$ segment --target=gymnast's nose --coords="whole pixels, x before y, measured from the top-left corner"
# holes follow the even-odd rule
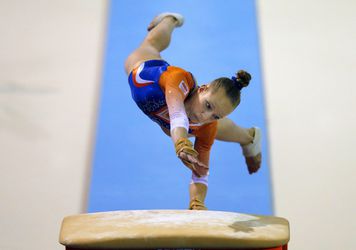
[[[202,111],[201,115],[200,116],[200,120],[201,122],[205,122],[209,121],[212,115],[211,112],[207,111]]]

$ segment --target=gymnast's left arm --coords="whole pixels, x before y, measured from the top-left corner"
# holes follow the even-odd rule
[[[210,151],[215,139],[217,131],[217,121],[216,121],[211,122],[211,123],[203,125],[197,132],[194,148],[198,153],[198,159],[208,168],[204,169],[203,168],[201,169],[197,169],[204,173],[204,174],[201,175],[206,175],[208,174],[209,166],[210,155]]]
[[[201,143],[201,138],[196,137],[194,148],[198,153],[198,157],[199,161],[203,163],[206,166],[204,167],[196,166],[197,173],[198,171],[202,177],[208,175],[209,169],[210,150],[211,146],[204,144],[206,143]]]

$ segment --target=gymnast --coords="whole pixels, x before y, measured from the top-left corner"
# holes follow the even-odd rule
[[[166,134],[172,138],[176,154],[183,164],[192,171],[192,179],[189,187],[190,199],[189,209],[202,210],[207,209],[204,203],[207,192],[209,168],[209,162],[210,150],[215,139],[222,141],[240,143],[250,175],[257,172],[261,165],[261,132],[259,128],[255,127],[247,129],[240,127],[227,117],[240,103],[241,88],[247,87],[251,79],[251,75],[245,71],[239,70],[233,78],[222,77],[214,80],[210,83],[198,86],[193,75],[181,68],[172,66],[162,59],[160,52],[169,46],[173,30],[177,27],[181,27],[184,22],[183,16],[177,13],[166,13],[158,14],[147,27],[148,33],[140,46],[129,55],[125,62],[125,70],[128,75],[132,96],[137,105],[148,117],[159,125]],[[195,136],[194,146],[188,137]]]

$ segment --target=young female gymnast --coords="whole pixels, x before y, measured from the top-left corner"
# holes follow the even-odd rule
[[[168,47],[174,28],[182,26],[184,22],[183,16],[177,13],[162,13],[154,18],[148,27],[148,33],[141,45],[128,56],[125,63],[125,70],[128,75],[132,96],[138,106],[150,119],[159,124],[163,131],[172,138],[175,148],[176,154],[188,168],[192,170],[192,180],[190,186],[190,209],[206,209],[204,202],[207,192],[210,149],[215,139],[223,141],[240,143],[241,147],[250,174],[257,172],[261,164],[261,133],[259,128],[255,127],[248,129],[242,128],[226,117],[240,104],[240,92],[242,88],[247,86],[251,78],[250,74],[242,70],[238,71],[234,77],[230,78],[222,77],[214,80],[209,84],[198,86],[195,79],[191,73],[175,66],[171,66],[161,58],[160,52]],[[188,137],[195,136],[194,146]]]

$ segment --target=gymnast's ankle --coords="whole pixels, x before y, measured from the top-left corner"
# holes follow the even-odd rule
[[[240,143],[241,146],[243,146],[253,143],[253,142],[255,135],[255,129],[253,126],[252,128],[246,129],[247,133],[249,137],[248,141],[246,142]]]

